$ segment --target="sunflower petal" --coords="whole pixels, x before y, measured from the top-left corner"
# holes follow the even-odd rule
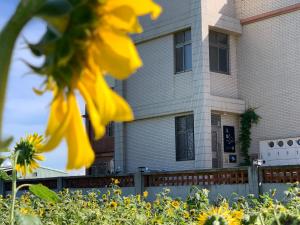
[[[59,110],[59,109],[64,107],[64,102],[60,101],[58,101],[60,102],[56,105],[53,106],[57,108],[57,110],[51,110],[52,115],[50,115],[50,117],[48,128],[51,127],[51,134],[48,129],[48,139],[45,144],[40,147],[39,147],[38,151],[41,152],[47,152],[52,150],[57,147],[63,138],[67,128],[71,119],[72,111],[73,108],[68,104],[67,110],[67,111],[63,117],[60,115],[64,113]],[[54,130],[52,130],[52,127],[58,127]],[[56,125],[59,121],[60,122],[59,126]],[[54,122],[55,117],[58,120]],[[56,124],[54,125],[49,123],[53,123],[52,122]],[[67,101],[69,104],[69,99],[67,99]]]
[[[103,7],[108,11],[111,11],[119,7],[121,7],[125,5],[133,9],[135,12],[137,16],[143,16],[141,15],[151,14],[151,18],[154,19],[158,18],[162,11],[162,9],[159,5],[155,3],[151,0],[125,0],[119,1],[110,0],[106,1]]]
[[[67,168],[68,170],[75,169],[79,169],[83,167],[90,167],[93,162],[95,157],[94,152],[91,147],[86,133],[83,125],[79,109],[75,97],[72,93],[68,99],[69,103],[70,101],[69,107],[73,107],[71,118],[68,129],[66,133],[66,139],[68,147],[68,157]]]
[[[100,49],[98,57],[99,61],[98,62],[101,68],[111,74],[114,78],[119,79],[123,79],[127,78],[130,74],[134,73],[138,68],[142,66],[142,62],[139,56],[135,46],[130,38],[124,33],[113,31],[104,27],[102,27],[99,33],[99,37],[101,41],[98,42],[98,48]]]

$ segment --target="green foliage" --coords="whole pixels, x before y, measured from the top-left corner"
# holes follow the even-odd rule
[[[7,181],[11,180],[11,177],[4,171],[0,169],[0,180],[4,180]]]
[[[40,220],[37,216],[31,215],[23,215],[19,213],[17,214],[16,215],[16,224],[19,225],[42,225],[41,221]]]
[[[29,188],[30,192],[34,194],[36,196],[44,200],[49,202],[56,203],[59,201],[59,198],[57,194],[53,191],[49,189],[45,186],[41,184],[36,184],[38,185],[30,185]]]
[[[207,207],[209,204],[209,197],[208,199],[209,194],[209,190],[205,189],[199,189],[198,187],[194,186],[193,186],[190,191],[190,193],[187,198],[187,203],[191,209],[207,209]]]
[[[255,108],[250,108],[244,112],[241,116],[241,125],[239,138],[241,150],[241,153],[244,158],[244,165],[250,165],[250,157],[248,152],[251,144],[251,129],[253,124],[257,124],[260,121],[261,117],[255,113]]]
[[[147,198],[139,195],[122,196],[122,193],[118,186],[112,185],[108,192],[104,194],[97,192],[92,192],[84,194],[80,191],[71,192],[67,189],[57,194],[61,200],[55,203],[43,200],[32,195],[28,192],[16,200],[16,225],[38,225],[42,224],[47,225],[61,225],[68,224],[83,225],[87,224],[92,225],[122,224],[135,225],[153,225],[157,224],[170,225],[182,225],[186,224],[191,225],[219,224],[238,225],[296,225],[300,224],[300,191],[298,184],[294,184],[285,194],[285,198],[283,202],[279,202],[274,199],[276,192],[272,191],[256,198],[252,195],[233,198],[230,206],[228,208],[229,201],[223,198],[222,203],[216,205],[208,201],[208,191],[205,189],[192,188],[188,198],[184,201],[170,197],[170,190],[166,189],[161,193],[158,194],[154,201],[147,201]],[[9,225],[7,211],[11,204],[11,197],[4,198],[0,196],[0,225]],[[229,220],[237,217],[242,214],[242,223],[237,223]],[[201,215],[207,215],[206,220],[201,222]]]

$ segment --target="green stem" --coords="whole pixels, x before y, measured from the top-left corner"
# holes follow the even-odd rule
[[[23,28],[26,24],[41,7],[47,0],[30,0],[26,1],[21,1],[17,7],[16,11],[5,26],[0,33],[0,143],[3,137],[2,133],[3,125],[2,127],[4,106],[6,94],[7,85],[9,72],[13,50],[16,40],[20,33]]]
[[[16,188],[16,192],[17,192],[21,189],[25,187],[29,187],[32,185],[30,184],[23,184],[21,185]]]
[[[261,225],[265,225],[264,220],[259,212],[259,219],[261,223]]]
[[[17,174],[16,167],[18,156],[19,155],[17,151],[16,153],[12,155],[12,201],[10,213],[10,224],[13,225],[14,225],[14,216],[15,202],[17,190]]]

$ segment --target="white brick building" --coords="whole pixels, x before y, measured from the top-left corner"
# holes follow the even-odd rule
[[[129,101],[135,113],[135,122],[120,124],[115,124],[115,168],[125,172],[134,172],[139,167],[147,167],[152,170],[177,170],[237,166],[240,162],[238,138],[239,132],[239,115],[249,107],[258,107],[257,112],[262,118],[259,124],[253,128],[252,143],[250,153],[254,155],[258,153],[258,144],[260,140],[296,136],[300,136],[300,65],[299,61],[300,49],[300,0],[156,0],[164,7],[164,12],[157,21],[152,21],[148,18],[143,18],[144,34],[133,36],[144,63],[143,67],[127,81],[116,81],[113,87]],[[224,145],[224,132],[228,128],[231,135],[234,128],[234,144]]]

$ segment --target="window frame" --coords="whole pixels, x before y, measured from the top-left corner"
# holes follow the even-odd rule
[[[176,162],[189,161],[194,161],[195,159],[195,141],[194,124],[194,114],[186,114],[184,115],[176,116],[174,120],[175,122],[175,154]],[[192,117],[192,121],[193,121],[192,125],[193,141],[193,151],[192,156],[189,157],[187,149],[183,149],[185,157],[184,158],[180,158],[179,155],[181,155],[177,152],[180,150],[178,144],[178,140],[177,138],[179,134],[178,133],[178,124],[177,120],[184,117],[186,118],[186,121],[188,117]],[[185,128],[185,132],[187,132],[187,125]]]
[[[174,74],[178,74],[192,71],[193,66],[192,59],[192,32],[191,28],[189,28],[182,30],[178,31],[173,34],[174,49],[173,54],[174,52]],[[183,59],[183,70],[179,71],[177,71],[177,69],[176,50],[180,48],[183,48],[182,61]],[[186,46],[189,45],[191,46],[191,68],[187,69],[184,67],[186,67],[185,56],[185,46]],[[176,35],[183,33],[184,39],[185,37],[185,32],[186,32],[190,30],[191,36],[190,40],[186,41],[185,39],[184,41],[180,43],[176,43]]]
[[[231,67],[230,69],[230,35],[226,33],[214,30],[209,30],[209,68],[210,72],[222,74],[228,75],[232,74],[230,72]],[[226,49],[227,51],[227,72],[223,71],[220,70],[219,52],[220,49]],[[211,55],[210,48],[213,47],[218,49],[217,53],[218,51],[217,61],[218,59],[218,70],[214,70],[211,68],[210,53]],[[212,43],[210,40],[210,36],[211,32],[214,33],[221,35],[226,35],[227,39],[227,44],[216,43]]]

